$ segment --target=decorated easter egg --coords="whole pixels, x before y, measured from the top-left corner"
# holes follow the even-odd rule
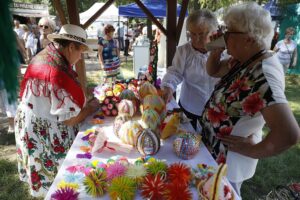
[[[143,128],[145,129],[149,128],[153,131],[156,131],[158,126],[159,125],[161,120],[159,115],[155,110],[151,109],[148,109],[143,112],[140,122]]]
[[[137,149],[141,155],[154,155],[159,151],[160,147],[160,140],[158,136],[150,129],[146,129],[140,133],[137,138],[137,144],[136,142]]]
[[[146,82],[142,84],[139,90],[139,95],[141,99],[143,99],[148,95],[157,95],[157,91],[155,87],[149,82]]]
[[[141,112],[143,113],[144,110],[151,109],[155,110],[160,116],[160,119],[164,119],[166,115],[166,107],[165,103],[163,99],[157,95],[148,95],[144,98]]]
[[[118,137],[120,138],[123,143],[131,145],[136,145],[136,141],[138,136],[142,131],[143,129],[140,124],[136,121],[134,121],[130,120],[130,121],[125,122],[121,127],[119,131]]]
[[[132,119],[131,118],[129,115],[125,114],[121,115],[119,114],[115,119],[113,125],[114,134],[118,137],[119,137],[119,131],[122,125],[126,122]]]
[[[119,95],[120,99],[124,99],[131,100],[133,103],[135,107],[136,112],[138,110],[139,102],[139,101],[136,95],[138,94],[133,93],[135,92],[129,89],[125,89],[127,90],[123,90],[120,95],[120,97]]]
[[[198,152],[200,148],[200,145],[201,137],[202,136],[191,133],[185,133],[178,135],[175,139],[173,143],[173,149],[176,155],[185,160],[187,160],[193,158]]]
[[[121,99],[135,100],[136,98],[136,97],[133,91],[128,89],[126,89],[122,91],[119,96]]]
[[[136,110],[135,106],[131,100],[123,99],[123,101],[122,99],[118,105],[118,113],[121,114],[127,114],[131,116],[133,116],[134,115]]]

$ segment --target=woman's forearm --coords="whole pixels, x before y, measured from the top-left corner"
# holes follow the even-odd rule
[[[295,136],[296,137],[284,137],[280,136],[274,137],[274,135],[279,135],[279,134],[275,134],[270,131],[263,141],[251,147],[251,149],[248,156],[252,157],[253,158],[259,159],[267,157],[274,156],[281,153],[297,143],[300,139]],[[281,134],[285,134],[281,132],[280,134]]]
[[[91,107],[89,106],[87,106],[83,108],[77,116],[65,121],[64,120],[64,124],[69,126],[73,126],[80,123],[81,122],[88,116],[92,113],[93,113],[93,111]]]

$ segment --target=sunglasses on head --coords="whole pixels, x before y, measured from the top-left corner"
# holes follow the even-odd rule
[[[39,25],[40,28],[44,28],[43,27],[46,29],[48,29],[50,27],[46,25]]]

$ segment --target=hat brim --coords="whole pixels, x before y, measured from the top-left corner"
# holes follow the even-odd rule
[[[54,42],[55,39],[59,39],[73,41],[81,44],[85,46],[87,48],[84,51],[84,53],[90,53],[94,51],[89,47],[89,45],[88,44],[77,40],[66,36],[65,35],[57,34],[48,34],[47,37],[51,42]]]

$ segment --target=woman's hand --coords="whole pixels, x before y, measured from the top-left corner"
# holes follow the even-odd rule
[[[254,145],[255,145],[254,138],[253,134],[246,138],[237,136],[225,136],[217,137],[226,145],[227,145],[229,150],[243,155],[250,156],[251,156],[251,151]]]
[[[94,98],[90,100],[87,104],[87,108],[90,113],[96,112],[100,107],[100,104],[98,99]]]
[[[166,87],[166,86],[162,88],[162,96],[165,102],[165,103],[169,103],[171,101],[173,97],[173,91],[170,87]]]

